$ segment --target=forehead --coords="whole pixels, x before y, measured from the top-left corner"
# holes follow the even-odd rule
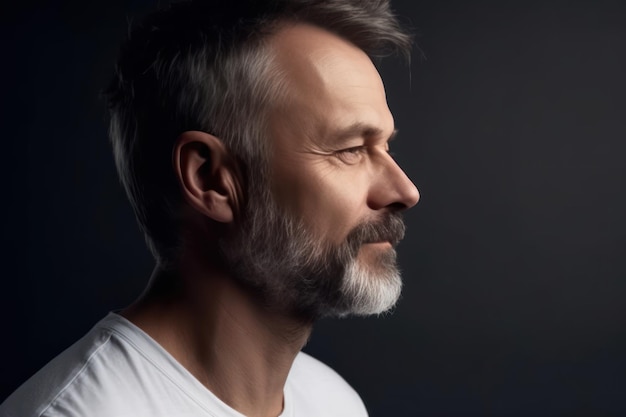
[[[293,24],[283,28],[273,36],[269,45],[285,89],[284,99],[279,113],[283,122],[298,123],[303,129],[314,130],[317,137],[326,137],[326,133],[358,124],[372,126],[388,132],[393,131],[393,122],[387,106],[384,87],[379,74],[367,54],[349,42],[323,29],[307,24]]]
[[[289,77],[306,85],[307,81],[329,85],[336,82],[349,82],[355,76],[359,78],[366,76],[371,76],[380,79],[368,56],[359,48],[336,35],[321,28],[309,24],[295,23],[284,27],[275,34],[270,42],[270,46],[273,50],[276,61],[281,71]],[[359,71],[355,73],[355,67],[359,67]]]

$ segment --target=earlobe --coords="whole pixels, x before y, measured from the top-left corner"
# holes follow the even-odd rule
[[[235,177],[228,152],[221,140],[214,136],[204,132],[194,131],[187,131],[180,135],[174,146],[173,153],[173,168],[178,179],[182,194],[189,205],[197,211],[217,222],[224,223],[229,223],[233,221],[239,199],[235,191],[239,189],[236,182],[239,179]]]

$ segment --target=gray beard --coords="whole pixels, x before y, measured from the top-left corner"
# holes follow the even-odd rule
[[[380,314],[391,309],[399,299],[402,283],[396,263],[395,245],[404,237],[405,226],[399,213],[386,213],[383,218],[375,222],[362,223],[354,228],[343,243],[334,245],[315,237],[308,231],[303,222],[278,207],[268,187],[254,187],[243,216],[236,231],[220,241],[220,247],[227,269],[237,281],[257,294],[268,309],[310,320],[330,316],[363,315]],[[364,243],[390,241],[393,247],[383,252],[366,264],[357,258],[359,250]]]

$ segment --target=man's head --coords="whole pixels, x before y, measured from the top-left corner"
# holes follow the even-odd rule
[[[393,120],[386,103],[384,87],[370,58],[393,49],[408,51],[408,37],[399,30],[386,1],[301,0],[220,4],[182,3],[148,18],[131,36],[118,64],[118,74],[109,91],[112,112],[111,133],[118,170],[149,244],[160,263],[175,263],[184,247],[191,216],[206,222],[214,240],[226,264],[236,279],[258,291],[269,306],[313,317],[325,314],[378,313],[393,305],[402,286],[395,266],[394,246],[405,231],[397,212],[415,204],[419,196],[416,189],[387,153],[389,140],[394,134]]]

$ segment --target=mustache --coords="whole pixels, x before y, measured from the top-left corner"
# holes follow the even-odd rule
[[[404,237],[406,228],[401,213],[387,213],[380,220],[365,222],[358,225],[349,233],[346,240],[348,244],[353,250],[358,250],[362,244],[389,241],[394,248]]]

